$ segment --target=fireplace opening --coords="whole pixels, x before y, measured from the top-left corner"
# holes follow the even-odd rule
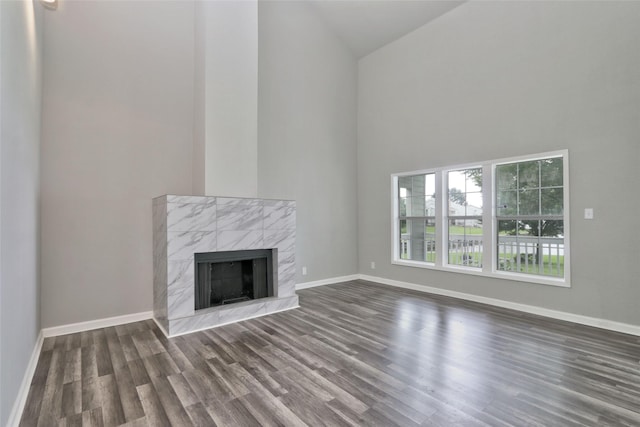
[[[255,250],[200,253],[195,253],[195,310],[273,296],[273,258],[271,249]]]

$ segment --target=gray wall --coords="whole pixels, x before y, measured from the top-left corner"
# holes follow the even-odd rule
[[[352,55],[305,2],[259,2],[259,100],[258,189],[259,197],[293,199],[297,200],[297,246],[296,263],[298,283],[357,273],[356,170],[356,113],[357,64]],[[301,276],[301,266],[308,267],[308,276]]]
[[[640,240],[637,226],[640,149],[640,25],[640,2],[468,2],[420,29],[362,59],[359,64],[358,186],[359,202],[359,272],[367,274],[639,325],[638,251]],[[390,173],[568,148],[570,153],[572,285],[569,289],[390,265]],[[589,222],[581,218],[585,207],[595,208],[595,219]],[[369,269],[370,260],[378,263],[375,271]]]
[[[0,100],[0,234],[1,238],[0,261],[0,425],[6,425],[40,331],[38,268],[38,221],[41,78],[41,44],[42,8],[38,2],[26,1],[0,1]]]
[[[258,0],[228,1],[217,0],[197,2],[195,12],[196,62],[200,68],[196,69],[195,87],[196,107],[204,111],[195,111],[194,176],[204,175],[204,190],[196,194],[214,196],[257,197],[257,160],[258,38]],[[194,182],[194,193],[203,186]]]
[[[42,167],[42,326],[47,327],[152,310],[152,253],[151,198],[165,193],[190,194],[192,187],[194,44],[194,8],[191,2],[163,2],[61,1],[57,11],[45,16]]]
[[[628,230],[639,205],[631,195],[638,181],[634,172],[639,159],[639,77],[637,3],[467,3],[406,37],[361,60],[359,65],[333,33],[302,2],[263,2],[259,4],[258,137],[258,197],[298,200],[298,283],[359,272],[638,324],[635,258],[640,239]],[[42,163],[42,327],[46,327],[151,310],[151,197],[166,193],[191,194],[194,190],[194,5],[190,2],[96,2],[64,2],[45,19]],[[572,190],[573,288],[562,289],[390,265],[389,173],[551,150],[570,148]],[[596,219],[588,222],[580,219],[583,207],[595,207]],[[356,152],[356,114],[359,122],[358,156]],[[309,275],[300,275],[301,266],[308,266]],[[378,263],[375,272],[369,269],[370,260]],[[603,245],[617,250],[602,251]]]
[[[198,163],[205,152],[198,140],[202,138],[202,96],[195,97],[194,77],[205,62],[199,56],[194,2],[154,2],[153,7],[144,2],[61,2],[57,11],[45,18],[42,165],[42,292],[42,328],[152,310],[151,198],[163,194],[190,194],[206,191],[201,181],[206,173]],[[259,197],[296,199],[298,203],[298,266],[308,265],[309,276],[298,275],[298,282],[356,273],[357,263],[356,206],[356,61],[341,43],[305,5],[294,2],[260,3],[259,103],[258,166]],[[228,188],[243,177],[229,174]]]

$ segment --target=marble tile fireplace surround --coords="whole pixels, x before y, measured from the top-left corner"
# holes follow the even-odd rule
[[[295,244],[296,208],[295,201],[237,198],[165,195],[153,199],[153,210],[154,318],[168,336],[174,336],[258,316],[298,307],[298,297],[295,293]],[[194,253],[249,250],[252,249],[273,249],[273,296],[195,311],[195,274]]]

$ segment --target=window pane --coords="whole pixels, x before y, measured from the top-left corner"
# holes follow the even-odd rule
[[[541,160],[541,183],[542,187],[559,186],[563,185],[563,158],[553,158],[549,159]]]
[[[409,203],[407,207],[407,216],[425,216],[425,200],[423,194],[422,196],[418,196],[410,197],[409,199]]]
[[[564,277],[564,256],[563,221],[535,219],[526,219],[527,216],[541,216],[550,215],[559,216],[564,214],[563,157],[523,162],[507,165],[496,166],[496,212],[498,217],[509,215],[521,216],[521,220],[515,221],[497,220],[498,257],[497,266],[498,270],[557,277]],[[517,184],[514,189],[511,175],[514,171],[514,165],[517,169]],[[517,199],[517,211],[511,208],[515,196]]]
[[[449,255],[448,253],[449,264],[476,267],[482,267],[482,245],[483,241],[481,220],[476,219],[458,219],[450,221],[448,241],[449,241]]]
[[[409,243],[408,259],[420,261],[426,261],[426,219],[410,219],[406,221],[408,225],[407,232],[407,236]]]
[[[561,220],[546,220],[542,222],[539,253],[540,253],[540,274],[547,276],[564,277],[564,222]]]
[[[536,255],[539,241],[540,227],[541,221],[537,220],[519,221],[518,243],[517,250],[518,248],[517,256],[514,260],[518,272],[537,274],[538,272]]]
[[[517,185],[518,169],[517,164],[508,164],[500,165],[496,166],[496,181],[498,190],[517,189]]]
[[[483,200],[482,197],[482,193],[474,192],[472,193],[466,193],[466,200],[467,201],[466,208],[466,216],[482,216],[482,204]]]
[[[497,215],[517,215],[517,191],[498,191],[497,196]]]
[[[518,221],[512,220],[499,220],[497,222],[498,228],[497,269],[501,271],[513,271],[513,260],[517,253],[517,231]]]
[[[457,189],[453,188],[454,192],[450,192],[449,195],[448,208],[448,212],[449,216],[464,216],[466,211],[465,209],[466,201],[466,194],[460,192],[460,193],[456,192]]]
[[[425,175],[416,175],[412,177],[412,192],[416,195],[415,193],[423,194],[424,196],[425,184]]]
[[[482,215],[482,169],[476,168],[464,170],[448,172],[448,212],[449,216],[469,216]]]
[[[399,255],[400,259],[408,259],[409,235],[407,229],[407,220],[399,220],[399,230],[400,240]]]
[[[476,267],[482,267],[482,225],[481,220],[483,203],[482,196],[482,168],[474,168],[458,171],[448,171],[448,195],[449,205],[448,209],[449,221],[448,240],[449,244],[448,253],[448,264]]]
[[[408,226],[407,231],[411,236],[413,238],[424,238],[425,230],[426,232],[425,225],[425,219],[419,219],[414,218],[406,220]]]
[[[474,169],[469,169],[457,171],[452,171],[448,172],[448,186],[449,190],[454,188],[463,192],[469,193],[470,192],[480,192],[482,189],[482,168],[472,168]]]
[[[403,217],[407,216],[409,207],[411,203],[409,199],[408,199],[411,193],[412,184],[411,186],[412,181],[411,177],[403,176],[398,178],[398,197],[399,195],[398,204],[399,204],[398,208],[399,216]]]
[[[541,210],[542,215],[563,215],[563,188],[546,188],[541,190],[541,201],[542,203]]]
[[[425,261],[425,254],[424,250],[425,244],[424,239],[414,239],[412,237],[409,241],[409,255],[408,259],[418,261]]]
[[[425,214],[423,215],[430,216],[435,216],[435,174],[426,174],[425,177]]]
[[[425,175],[425,195],[428,196],[435,198],[435,174],[432,173],[430,174]]]
[[[426,223],[425,242],[425,253],[427,262],[435,262],[436,241],[435,238],[435,219],[427,219]]]
[[[454,188],[464,192],[465,188],[466,182],[464,171],[449,171],[448,174],[448,186],[449,190]]]
[[[426,222],[426,231],[425,235],[433,237],[435,237],[435,219],[427,219]]]
[[[538,266],[536,260],[536,250],[539,238],[537,237],[539,226],[539,221],[498,221],[499,232],[498,237],[498,246],[497,269],[501,271],[508,271],[532,273],[538,273]]]
[[[535,188],[539,187],[539,161],[531,161],[529,162],[524,162],[518,163],[518,188]]]
[[[503,271],[510,271],[556,277],[564,277],[564,254],[563,221],[520,221],[518,235],[513,235],[513,231],[501,231],[498,236],[498,262],[497,269]],[[515,221],[499,221],[499,229],[507,230],[513,227]]]
[[[411,186],[411,176],[400,176],[399,178],[398,176],[399,187],[404,188],[410,188]]]
[[[518,236],[539,236],[540,220],[522,220],[518,222]]]
[[[425,211],[424,215],[427,216],[435,216],[435,206],[436,208],[435,201],[435,197],[430,196],[426,196],[425,198],[425,202],[424,207],[425,205]]]
[[[399,212],[400,216],[415,216],[422,217],[435,215],[435,174],[421,174],[423,175],[405,176],[398,178],[399,194]]]
[[[466,182],[464,171],[450,171],[447,176],[448,186],[448,215],[453,216],[463,216],[466,214],[465,207],[467,202],[465,190]]]
[[[407,198],[411,191],[411,177],[408,177],[404,176],[402,177],[398,177],[398,181],[399,195],[400,198]]]
[[[518,215],[537,215],[540,213],[539,208],[539,194],[540,194],[538,189],[526,190],[527,189],[519,191],[518,210]]]
[[[399,216],[403,217],[407,216],[407,208],[408,202],[406,197],[401,197],[399,200]]]
[[[465,171],[466,183],[465,190],[467,193],[472,192],[482,192],[482,168],[476,168],[474,169],[469,169]]]
[[[498,236],[514,235],[516,234],[517,226],[518,221],[514,220],[499,220],[498,223]]]
[[[401,218],[410,217],[406,219],[400,219],[398,223],[400,238],[399,258],[403,259],[434,262],[435,258],[435,219],[426,217],[435,217],[435,173],[398,177],[399,195],[398,204],[398,210]]]
[[[541,231],[540,236],[547,238],[558,238],[563,239],[564,235],[564,231],[563,227],[564,221],[560,220],[542,220]]]
[[[417,175],[412,177],[411,200],[411,207],[408,211],[408,216],[425,216],[425,175]]]

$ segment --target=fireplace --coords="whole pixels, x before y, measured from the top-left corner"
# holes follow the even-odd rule
[[[296,201],[202,196],[165,195],[155,198],[153,202],[154,318],[164,333],[170,337],[298,307],[299,303],[295,290]],[[202,291],[197,290],[197,282],[204,283]],[[218,292],[218,284],[223,285],[224,291]]]
[[[273,296],[273,263],[272,250],[268,249],[254,250],[199,253],[194,254],[195,262],[195,310],[205,309],[216,306],[241,302]]]

